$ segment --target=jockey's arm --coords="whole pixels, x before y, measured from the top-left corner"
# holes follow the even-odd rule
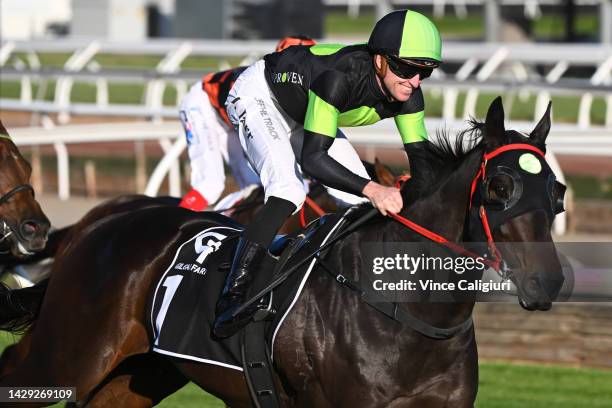
[[[308,108],[304,124],[304,141],[302,150],[301,161],[303,170],[319,180],[325,185],[354,194],[367,197],[384,216],[389,212],[398,213],[402,207],[402,199],[398,189],[384,186],[359,176],[355,174],[332,158],[327,152],[333,143],[337,132],[338,109],[317,96],[314,92],[310,91]]]
[[[371,181],[359,176],[348,169],[331,157],[328,152],[336,137],[339,111],[335,106],[321,98],[311,90],[309,94],[309,101],[304,123],[304,139],[301,157],[301,164],[304,172],[316,178],[327,186],[361,196],[365,186]]]
[[[412,96],[405,104],[405,113],[393,117],[402,139],[406,153],[409,159],[411,174],[414,174],[417,169],[425,170],[422,167],[427,164],[423,162],[425,156],[421,153],[426,146],[428,138],[428,134],[425,126],[424,117],[424,105],[423,96],[420,88],[418,88],[417,93]]]

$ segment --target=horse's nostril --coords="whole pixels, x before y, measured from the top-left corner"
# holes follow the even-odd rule
[[[539,292],[542,287],[540,280],[536,277],[532,277],[525,281],[524,288],[525,291],[532,296],[534,296]]]
[[[35,222],[31,221],[26,221],[21,224],[20,230],[24,238],[30,238],[34,236],[37,232],[38,230],[38,226]]]

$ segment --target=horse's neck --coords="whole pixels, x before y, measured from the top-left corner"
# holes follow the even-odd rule
[[[422,226],[442,236],[451,241],[458,242],[462,238],[470,196],[471,185],[481,163],[482,151],[474,151],[468,155],[461,165],[446,181],[441,184],[439,189],[429,196],[409,207],[405,215]],[[468,303],[410,303],[406,304],[411,314],[431,324],[441,327],[448,327],[460,324],[471,315],[474,302]],[[406,241],[412,241],[414,236],[413,232],[405,230]]]
[[[457,242],[462,238],[465,220],[469,204],[471,185],[480,165],[482,155],[481,151],[474,151],[467,156],[462,165],[447,178],[434,193],[416,202],[403,211],[404,215],[426,228],[431,230],[451,241]]]

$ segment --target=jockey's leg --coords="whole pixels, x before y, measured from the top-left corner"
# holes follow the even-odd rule
[[[227,104],[228,115],[238,131],[241,144],[251,165],[259,175],[265,191],[265,205],[246,228],[238,245],[230,272],[216,310],[217,317],[213,331],[218,337],[229,337],[249,322],[257,307],[255,306],[237,316],[232,315],[244,303],[251,291],[251,283],[268,247],[285,220],[303,204],[305,193],[301,175],[289,139],[291,130],[275,106],[264,76],[262,60],[249,68],[239,77],[229,94]]]
[[[225,187],[225,174],[220,140],[227,137],[228,128],[219,123],[216,112],[210,103],[207,95],[202,89],[201,82],[197,82],[181,102],[180,109],[180,117],[188,143],[188,152],[191,164],[191,186],[206,200],[196,208],[191,208],[195,210],[203,210],[207,204],[212,204],[218,200]]]
[[[233,176],[241,190],[253,184],[261,184],[258,176],[249,163],[241,146],[237,132],[232,130],[227,134],[228,165],[230,168]]]

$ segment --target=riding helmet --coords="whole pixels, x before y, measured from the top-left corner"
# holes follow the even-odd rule
[[[397,56],[404,59],[415,59],[441,63],[441,40],[439,31],[432,21],[420,13],[409,10],[400,10],[389,13],[377,22],[369,38],[367,45],[372,53]]]

